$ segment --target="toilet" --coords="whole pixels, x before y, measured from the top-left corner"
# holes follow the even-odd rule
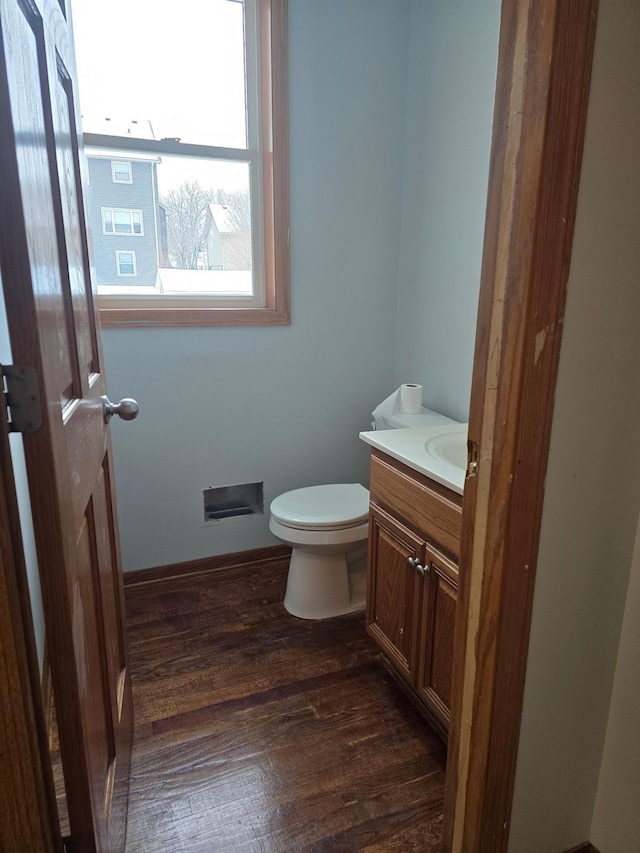
[[[271,502],[269,528],[274,535],[292,548],[284,605],[291,615],[304,619],[323,619],[363,610],[366,597],[366,565],[369,503],[369,491],[359,483],[308,486],[283,493]],[[395,412],[378,416],[374,412],[376,429],[404,428],[434,426],[454,422],[444,416],[424,408],[421,414],[406,414]]]
[[[358,483],[346,484],[317,485],[287,492],[274,499],[271,504],[270,531],[292,549],[284,605],[289,613],[302,619],[323,619],[364,609],[365,595],[365,575],[368,527],[369,491]]]

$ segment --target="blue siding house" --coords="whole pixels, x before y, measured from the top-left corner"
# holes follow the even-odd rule
[[[91,232],[97,285],[126,286],[136,285],[156,287],[158,280],[157,271],[159,266],[168,266],[165,212],[158,199],[157,170],[159,158],[137,153],[130,157],[124,152],[111,152],[86,146],[85,151],[88,163],[89,183],[87,190],[88,224]]]

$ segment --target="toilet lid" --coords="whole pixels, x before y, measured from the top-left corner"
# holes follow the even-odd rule
[[[270,507],[272,517],[283,525],[299,529],[318,528],[327,528],[338,529],[355,526],[368,520],[369,500],[369,491],[360,484],[333,484],[308,487],[286,492],[273,500]]]

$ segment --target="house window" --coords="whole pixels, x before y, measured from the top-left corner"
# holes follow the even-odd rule
[[[74,24],[85,151],[90,158],[111,158],[112,180],[107,186],[94,175],[87,199],[91,220],[91,208],[101,210],[104,235],[142,235],[156,266],[132,283],[97,277],[102,325],[244,325],[289,323],[289,211],[286,40],[286,0],[181,0],[179,17],[149,0],[111,0],[109,4],[77,3]],[[135,194],[130,197],[140,210],[126,210],[117,206],[118,196],[106,197],[113,183],[125,183],[133,161],[147,165],[136,170]],[[110,46],[117,40],[124,54],[135,56],[139,65],[154,69],[144,86],[131,78],[129,67],[114,64]],[[128,23],[124,34],[115,25],[125,16]],[[153,20],[154,39],[148,39],[149,15]],[[114,115],[113,103],[121,104],[122,116]]]
[[[103,233],[120,235],[125,234],[143,236],[143,222],[141,210],[102,208],[102,213]]]
[[[133,183],[132,172],[132,165],[130,161],[115,160],[111,160],[112,176],[112,183],[122,183],[129,184]]]
[[[137,276],[136,259],[136,255],[134,251],[119,251],[115,251],[116,259],[117,275],[121,277],[133,276]]]

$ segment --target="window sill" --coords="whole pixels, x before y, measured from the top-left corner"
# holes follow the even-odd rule
[[[100,320],[103,328],[122,327],[188,327],[286,325],[290,324],[289,304],[271,307],[239,309],[214,307],[210,308],[164,308],[150,309],[115,307],[106,307],[101,300],[100,311]]]

